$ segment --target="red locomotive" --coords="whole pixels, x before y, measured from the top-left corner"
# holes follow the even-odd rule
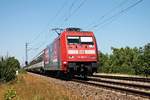
[[[65,74],[70,76],[75,75],[81,75],[84,77],[88,76],[86,75],[91,75],[95,72],[97,72],[98,62],[98,53],[96,41],[95,37],[93,33],[94,32],[85,31],[81,31],[81,29],[77,28],[67,28],[62,32],[61,32],[57,38],[41,52],[37,58],[32,61],[27,69],[30,70],[49,71],[47,72],[53,71]]]

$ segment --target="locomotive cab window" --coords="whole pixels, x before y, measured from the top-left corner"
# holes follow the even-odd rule
[[[79,44],[80,40],[79,37],[69,37],[71,36],[67,37],[68,43],[69,44]]]
[[[81,44],[88,44],[93,45],[93,41],[92,37],[80,37]]]

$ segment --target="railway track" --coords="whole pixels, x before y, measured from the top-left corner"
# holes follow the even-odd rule
[[[143,77],[129,76],[125,76],[111,75],[105,75],[101,74],[97,75],[97,74],[92,76],[97,77],[98,77],[111,79],[115,79],[120,80],[121,79],[122,80],[135,81],[145,82],[149,82],[150,84],[150,77]]]
[[[121,78],[122,76],[121,77],[117,76],[116,77],[111,79],[110,77],[94,76],[90,77],[88,77],[87,81],[79,79],[75,79],[71,80],[73,81],[85,84],[99,87],[103,87],[111,89],[119,90],[120,91],[132,93],[136,95],[139,95],[150,98],[150,83],[149,79],[148,81],[140,81],[145,79],[139,78],[141,79],[137,78],[130,77],[126,78],[128,77],[124,78],[126,77]],[[120,78],[117,78],[118,77]]]
[[[118,90],[122,92],[131,93],[135,95],[138,95],[143,96],[147,98],[147,96],[150,100],[150,83],[149,81],[145,82],[145,81],[143,82],[136,79],[134,80],[132,76],[130,80],[129,76],[127,81],[127,77],[124,81],[124,77],[122,80],[121,77],[118,76],[113,79],[112,77],[112,80],[109,76],[109,78],[105,78],[100,76],[101,77],[95,76],[91,76],[93,77],[88,77],[87,80],[84,80],[78,77],[79,78],[74,78],[70,81],[72,81],[88,85],[97,86],[95,87],[100,87],[104,88],[102,87],[108,88],[114,90]],[[51,78],[53,76],[55,79],[56,77],[55,78],[52,74]],[[143,80],[145,79],[140,78]],[[116,78],[119,77],[118,79]]]

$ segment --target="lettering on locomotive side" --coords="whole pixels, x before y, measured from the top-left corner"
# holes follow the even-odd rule
[[[79,50],[68,50],[68,54],[79,54],[78,51]]]
[[[85,50],[85,54],[96,54],[95,50]]]
[[[68,54],[96,54],[96,51],[94,50],[68,50]]]
[[[85,54],[85,50],[79,50],[79,54]]]

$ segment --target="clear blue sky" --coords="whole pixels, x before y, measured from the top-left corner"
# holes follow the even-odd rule
[[[94,32],[96,37],[99,49],[100,50],[105,53],[110,53],[111,51],[110,47],[123,47],[128,46],[133,47],[137,46],[138,47],[143,46],[149,42],[150,42],[150,0],[144,0],[140,3],[134,7],[119,15],[117,13],[133,4],[139,0],[0,0],[0,56],[4,56],[8,53],[10,56],[14,56],[19,59],[21,63],[25,61],[25,44],[26,42],[30,43],[28,48],[33,48],[29,52],[29,59],[31,59],[41,50],[48,44],[52,42],[52,40],[58,35],[55,33],[50,31],[51,28],[62,27],[60,28],[71,27],[79,27],[85,30],[89,30]],[[99,26],[95,28],[91,26],[97,25],[95,24],[99,24]],[[118,15],[111,19],[111,16],[116,15],[114,14]]]

